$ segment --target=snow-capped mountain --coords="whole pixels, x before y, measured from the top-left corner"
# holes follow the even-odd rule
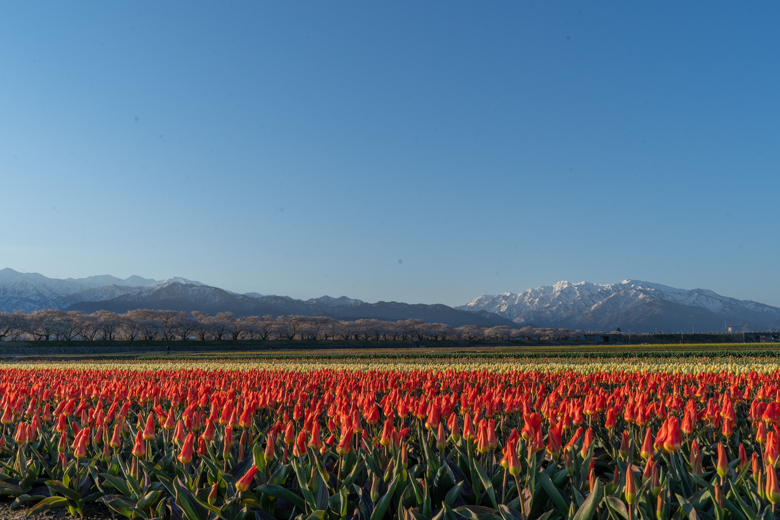
[[[446,323],[455,326],[468,324],[481,326],[512,325],[510,321],[490,313],[472,313],[441,305],[415,305],[393,302],[368,303],[343,296],[338,298],[324,296],[303,301],[285,296],[263,295],[256,293],[240,294],[177,277],[159,281],[135,276],[124,279],[106,275],[77,279],[52,279],[36,273],[20,273],[11,269],[2,269],[0,273],[0,312],[24,311],[31,312],[42,309],[62,309],[91,313],[101,309],[121,313],[140,308],[161,310],[198,311],[214,314],[221,312],[231,312],[238,316],[291,315],[326,316],[349,320],[372,318],[387,320],[421,319],[430,322]]]
[[[722,296],[705,289],[684,290],[654,283],[632,280],[625,280],[619,283],[602,285],[587,282],[573,283],[562,281],[550,286],[539,287],[516,294],[509,292],[493,296],[484,295],[463,306],[456,308],[473,312],[484,311],[495,313],[521,325],[531,323],[537,326],[550,326],[604,330],[612,330],[619,327],[636,331],[723,331],[727,327],[746,325],[756,331],[780,326],[780,308]]]
[[[26,312],[47,308],[61,309],[80,301],[103,301],[123,295],[132,294],[145,289],[176,282],[194,285],[204,285],[198,282],[176,277],[161,281],[134,276],[123,279],[108,275],[101,275],[75,279],[73,278],[61,279],[49,278],[37,273],[21,273],[9,268],[0,269],[0,311],[10,312],[17,309]]]
[[[174,277],[163,280],[156,280],[133,276],[123,279],[108,275],[62,279],[49,278],[37,273],[21,273],[9,268],[0,270],[0,311],[10,312],[14,310],[29,312],[43,308],[63,309],[75,306],[92,307],[114,300],[122,301],[124,305],[133,305],[133,302],[158,305],[188,300],[192,306],[207,305],[216,309],[261,307],[282,308],[289,314],[312,315],[332,309],[358,307],[366,302],[342,296],[338,298],[327,296],[305,300],[297,300],[286,296],[264,295],[256,293],[239,294],[180,277]]]

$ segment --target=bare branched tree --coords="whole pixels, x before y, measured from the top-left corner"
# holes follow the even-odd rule
[[[538,328],[530,326],[519,328],[505,325],[489,327],[466,325],[455,327],[440,323],[430,323],[420,319],[410,319],[393,322],[376,319],[336,320],[330,317],[297,315],[273,317],[269,315],[236,317],[232,312],[220,312],[215,317],[203,312],[195,311],[189,314],[180,311],[139,309],[119,314],[104,310],[87,315],[80,312],[47,309],[28,313],[17,311],[13,313],[0,312],[0,341],[24,339],[43,340],[75,340],[90,341],[95,339],[132,341],[138,339],[171,341],[195,338],[202,341],[221,340],[266,340],[273,339],[323,341],[424,341],[466,340],[471,341],[557,340],[584,339],[585,331],[554,328]]]

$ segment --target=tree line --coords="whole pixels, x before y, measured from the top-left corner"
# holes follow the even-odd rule
[[[442,341],[446,340],[505,341],[517,339],[550,339],[559,340],[581,337],[586,333],[580,330],[504,326],[484,327],[469,325],[455,327],[440,323],[429,323],[419,319],[388,321],[375,319],[341,320],[323,316],[252,316],[238,317],[229,311],[212,315],[196,311],[189,313],[180,311],[139,309],[120,314],[103,310],[88,314],[82,312],[47,309],[26,313],[20,311],[0,313],[0,341],[48,341],[52,340],[83,341],[107,340],[114,341],[156,340],[161,341],[194,340],[202,341],[243,340],[406,341]]]

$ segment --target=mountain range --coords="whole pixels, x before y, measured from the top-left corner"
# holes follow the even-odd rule
[[[327,316],[343,320],[376,319],[391,321],[411,319],[421,319],[427,322],[445,323],[453,326],[470,325],[489,327],[500,325],[515,326],[512,321],[493,313],[464,311],[440,304],[431,305],[384,302],[369,303],[345,297],[335,298],[327,296],[306,300],[298,300],[286,296],[264,295],[256,293],[239,294],[178,277],[158,281],[135,276],[124,279],[106,275],[75,279],[52,279],[36,273],[20,273],[6,267],[0,271],[0,311],[10,312],[16,310],[31,312],[41,309],[75,310],[90,313],[101,309],[121,313],[140,308],[206,312],[213,315],[219,312],[232,312],[235,316],[292,315]]]
[[[497,295],[483,295],[460,307],[382,301],[371,303],[345,297],[334,298],[329,296],[304,300],[281,296],[252,293],[240,294],[179,277],[157,280],[133,276],[123,279],[107,275],[82,278],[54,279],[35,273],[21,273],[9,268],[0,269],[0,311],[9,312],[16,310],[28,312],[47,308],[91,312],[105,310],[121,313],[140,308],[206,312],[210,314],[233,312],[236,316],[257,315],[297,315],[326,316],[346,320],[371,318],[391,321],[414,319],[448,324],[453,326],[472,325],[487,327],[500,325],[567,328],[600,331],[609,331],[619,328],[636,332],[724,331],[728,328],[766,331],[780,327],[780,308],[754,302],[725,297],[705,289],[684,290],[654,283],[632,280],[603,285],[586,282],[572,283],[564,281],[516,293],[507,292]]]
[[[754,302],[725,297],[705,289],[686,290],[638,280],[624,280],[618,283],[602,285],[587,282],[573,283],[562,281],[550,286],[539,287],[516,294],[508,292],[493,296],[484,295],[457,309],[495,313],[522,326],[533,322],[534,326],[572,328],[608,331],[620,327],[638,332],[707,332],[725,332],[727,328],[766,331],[780,327],[780,308]]]

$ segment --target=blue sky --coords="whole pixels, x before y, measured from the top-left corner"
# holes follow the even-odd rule
[[[725,295],[779,305],[780,143],[780,3],[686,2],[250,2],[48,2],[44,7],[19,2],[0,5],[0,187],[3,193],[0,266],[59,278],[106,274],[160,278],[181,276],[232,290],[307,298],[323,295],[457,305],[483,294],[517,291],[562,280],[610,283],[631,278],[686,288],[705,287]]]

